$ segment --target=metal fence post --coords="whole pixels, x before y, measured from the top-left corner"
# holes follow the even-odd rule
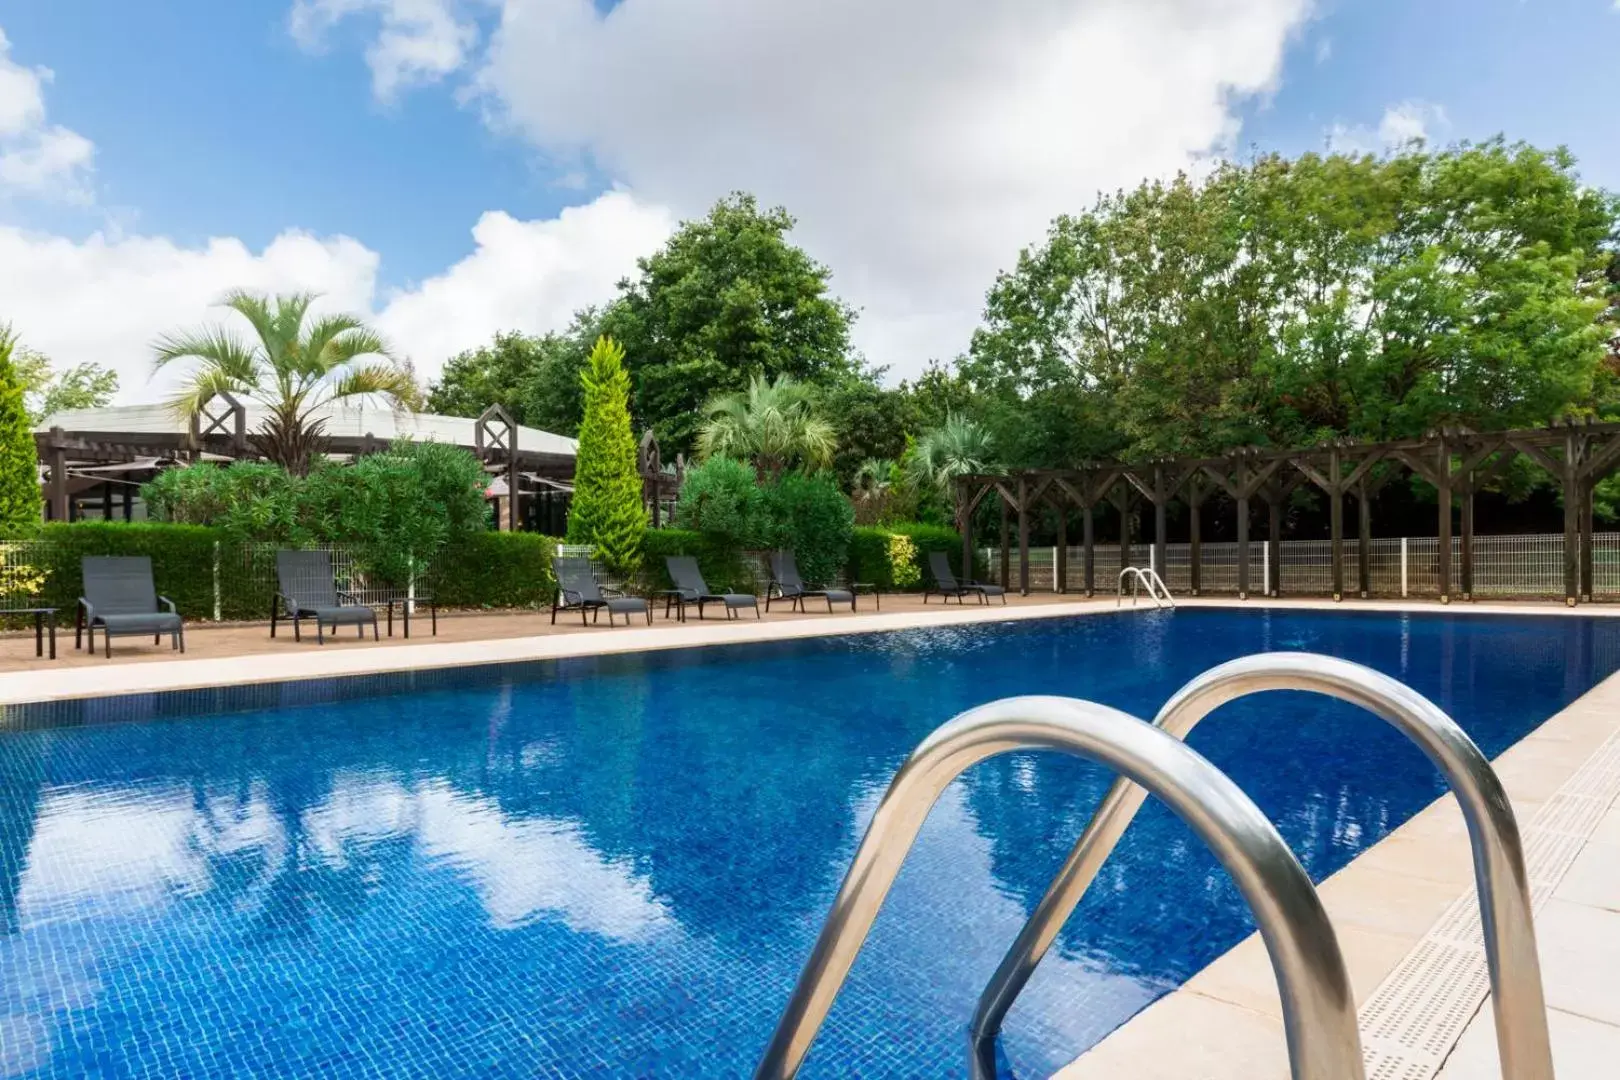
[[[1400,540],[1400,591],[1402,598],[1406,598],[1409,592],[1408,561],[1408,538],[1403,536]]]
[[[1273,594],[1272,582],[1271,550],[1272,546],[1269,542],[1262,547],[1263,593],[1266,597]]]
[[[212,583],[213,587],[213,621],[218,622],[222,621],[222,605],[220,572],[221,552],[221,542],[216,540],[213,545]]]

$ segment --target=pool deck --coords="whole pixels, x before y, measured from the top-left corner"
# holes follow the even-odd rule
[[[583,627],[536,613],[441,616],[439,637],[371,643],[340,636],[325,646],[269,638],[265,625],[191,628],[186,659],[133,638],[116,640],[112,662],[73,650],[70,626],[56,662],[34,659],[32,634],[0,640],[0,704],[601,654],[1123,611],[1112,597],[1086,600],[1048,595],[1013,599],[1008,605],[923,605],[913,596],[885,596],[883,612],[790,614],[779,609],[762,620],[655,621],[653,625]],[[1323,883],[1319,890],[1339,935],[1356,994],[1370,1076],[1383,1080],[1473,1080],[1498,1076],[1491,1019],[1467,837],[1456,801],[1445,795]],[[1557,1074],[1563,1080],[1611,1078],[1620,1057],[1620,725],[1620,677],[1617,673],[1495,759],[1525,835]],[[1101,1078],[1243,1080],[1288,1076],[1280,1003],[1263,945],[1255,934],[1141,1013],[1058,1074],[1064,1080]],[[1179,600],[1179,605],[1620,617],[1620,607],[1398,602]]]

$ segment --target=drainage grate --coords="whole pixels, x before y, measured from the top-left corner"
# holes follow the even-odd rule
[[[1363,1004],[1359,1012],[1369,1080],[1432,1080],[1488,995],[1489,984],[1477,898],[1472,888],[1450,906],[1420,942]],[[1539,909],[1552,894],[1609,807],[1620,794],[1620,733],[1614,734],[1540,809],[1524,829],[1524,848],[1534,907]]]

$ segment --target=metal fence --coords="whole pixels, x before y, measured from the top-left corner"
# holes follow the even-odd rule
[[[1476,536],[1473,543],[1473,596],[1483,598],[1563,598],[1565,537],[1561,534],[1536,535]],[[1331,542],[1326,540],[1281,541],[1277,566],[1272,565],[1270,545],[1262,539],[1250,541],[1250,582],[1255,594],[1330,595],[1332,591]],[[1369,549],[1370,593],[1386,597],[1422,597],[1439,595],[1438,539],[1431,537],[1372,539]],[[1201,591],[1212,594],[1237,593],[1238,544],[1226,542],[1202,544]],[[1156,568],[1174,593],[1187,593],[1191,587],[1191,552],[1189,543],[1166,544],[1164,567],[1156,566],[1152,544],[1132,544],[1131,564]],[[1620,598],[1620,532],[1595,533],[1592,545],[1594,598]],[[1114,592],[1121,567],[1118,543],[1101,543],[1094,547],[1094,589],[1102,593]],[[1057,547],[1030,548],[1030,590],[1056,592]],[[1350,596],[1359,592],[1359,538],[1343,540],[1345,589]],[[982,548],[981,555],[992,581],[1011,587],[1017,584],[1016,551],[1009,563],[1009,581],[1002,581],[999,550]],[[1084,590],[1084,549],[1073,545],[1067,552],[1067,585],[1070,593]],[[1461,540],[1452,538],[1451,593],[1461,592]]]

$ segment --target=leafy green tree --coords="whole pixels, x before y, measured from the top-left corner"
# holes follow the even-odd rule
[[[639,261],[639,275],[620,284],[621,298],[603,313],[603,330],[622,342],[631,358],[635,414],[655,431],[667,456],[694,448],[703,405],[717,395],[744,390],[753,378],[771,380],[784,375],[815,386],[832,383],[854,370],[848,338],[854,312],[828,292],[829,271],[787,240],[795,220],[782,208],[762,212],[752,195],[737,194],[719,202],[705,219],[684,223],[662,250]]]
[[[31,421],[36,426],[49,416],[63,411],[103,407],[110,402],[120,386],[117,372],[93,362],[83,362],[57,373],[47,355],[17,343],[14,347],[12,360],[23,389]]]
[[[1434,151],[1413,146],[1388,155],[1261,156],[1246,164],[1224,164],[1200,181],[1181,178],[1103,197],[1085,214],[1055,220],[1045,240],[996,281],[961,375],[976,391],[971,413],[992,432],[1007,463],[1060,466],[1088,457],[1218,453],[1243,444],[1307,444],[1327,437],[1399,438],[1451,423],[1483,429],[1542,424],[1561,416],[1603,411],[1614,394],[1613,368],[1604,362],[1604,312],[1617,216],[1616,199],[1580,183],[1569,155],[1495,141]]]
[[[0,326],[0,532],[10,533],[37,526],[41,519],[41,502],[37,453],[24,400],[23,389],[12,359],[17,340],[9,326]]]
[[[854,511],[849,499],[841,492],[834,478],[827,473],[811,474],[795,471],[781,476],[777,483],[764,489],[764,496],[772,527],[772,546],[793,550],[801,573],[808,583],[833,583],[848,564],[848,553],[854,527]]]
[[[432,412],[453,416],[476,417],[492,404],[501,404],[519,423],[569,437],[576,435],[583,412],[581,377],[597,334],[599,316],[595,309],[583,309],[566,332],[531,336],[515,333],[497,333],[492,344],[460,354],[448,362],[439,380],[429,390],[426,408]]]
[[[153,346],[158,370],[176,362],[191,362],[192,368],[182,391],[172,400],[173,407],[186,417],[195,416],[214,393],[224,391],[249,397],[265,406],[271,414],[252,436],[259,450],[268,459],[299,475],[306,474],[322,450],[324,421],[313,412],[333,402],[353,398],[378,398],[397,408],[415,409],[420,403],[420,391],[409,368],[392,360],[382,339],[354,315],[340,314],[310,317],[314,294],[298,293],[273,297],[242,291],[229,293],[222,305],[242,317],[254,334],[248,341],[223,328],[211,327],[164,336]]]
[[[642,540],[647,524],[628,405],[629,379],[624,367],[625,348],[606,336],[597,341],[582,377],[584,411],[576,457],[575,490],[569,515],[568,538],[571,543],[593,545],[599,558],[618,573],[630,577],[639,569],[642,555]]]
[[[837,444],[834,426],[818,414],[815,391],[785,375],[770,382],[755,376],[744,392],[718,396],[708,403],[698,437],[698,448],[701,458],[715,455],[750,460],[766,481],[774,482],[791,466],[815,470],[830,465]]]
[[[864,463],[874,459],[898,459],[905,449],[907,435],[919,430],[917,411],[905,387],[887,388],[879,382],[883,371],[869,370],[853,374],[823,389],[820,394],[820,411],[834,426],[837,443],[831,466],[840,483],[850,488]]]

